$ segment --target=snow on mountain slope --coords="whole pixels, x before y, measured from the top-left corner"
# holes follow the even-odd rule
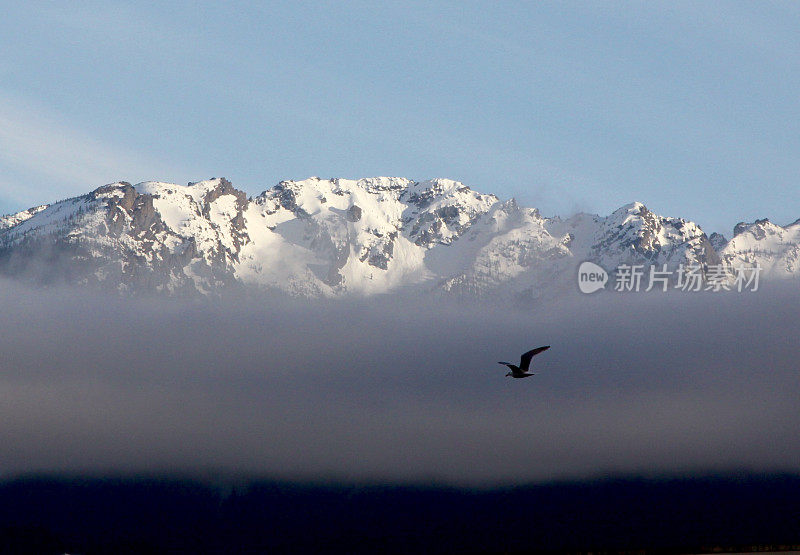
[[[549,293],[574,289],[575,270],[582,261],[591,260],[610,270],[621,264],[666,264],[672,271],[680,264],[712,264],[720,261],[715,248],[697,224],[682,219],[658,216],[639,203],[625,205],[607,217],[580,213],[567,219],[542,217],[536,209],[520,207],[513,199],[502,203],[495,195],[480,193],[447,178],[418,182],[402,178],[380,177],[356,180],[311,178],[299,181],[284,181],[251,199],[223,178],[183,185],[155,182],[110,184],[78,197],[0,218],[0,273],[40,282],[64,282],[99,286],[127,292],[210,293],[233,287],[246,287],[304,296],[370,295],[409,289],[470,297],[494,295],[530,299]],[[730,243],[715,237],[725,261],[760,259],[788,275],[800,273],[797,260],[800,223],[783,228],[761,221],[741,227]]]
[[[761,219],[751,223],[740,223],[735,226],[733,238],[721,249],[720,254],[724,262],[733,266],[758,264],[762,269],[762,277],[769,277],[782,279],[800,277],[800,220],[783,227],[774,224],[767,219]]]
[[[697,224],[680,218],[664,217],[656,215],[639,202],[634,202],[618,209],[609,216],[598,221],[599,225],[592,238],[592,243],[585,255],[587,259],[595,261],[605,267],[612,268],[622,263],[627,264],[666,265],[672,271],[680,264],[691,264],[718,263],[718,257],[707,237]]]
[[[426,253],[435,245],[449,245],[470,228],[475,221],[498,200],[492,195],[482,195],[455,181],[441,179],[418,183],[407,179],[381,177],[357,180],[312,178],[302,181],[285,181],[256,197],[246,215],[253,242],[244,249],[237,275],[246,283],[281,289],[298,294],[378,293],[426,282],[434,277],[425,264]],[[263,260],[288,260],[288,265],[264,265]]]
[[[465,270],[445,280],[442,286],[444,290],[464,296],[482,296],[495,293],[504,286],[510,294],[536,297],[540,291],[557,285],[559,277],[571,276],[568,259],[570,255],[568,236],[552,235],[547,228],[548,220],[540,216],[537,209],[522,209],[512,200],[495,206],[481,221],[466,238],[462,239],[456,247],[462,250],[470,249],[470,245],[464,245],[464,241],[475,243],[474,254],[464,253],[463,260],[472,261]]]
[[[517,298],[536,298],[546,291],[553,294],[574,289],[574,278],[577,267],[583,261],[592,261],[611,271],[621,264],[666,266],[673,271],[679,265],[714,263],[718,261],[717,254],[698,225],[681,219],[656,216],[639,202],[624,206],[607,217],[580,213],[567,219],[541,217],[536,209],[521,209],[513,202],[508,202],[495,217],[506,224],[493,230],[494,234],[477,254],[468,270],[446,281],[444,289],[467,295],[478,295],[500,290]]]
[[[0,268],[5,273],[37,281],[99,285],[129,292],[161,291],[171,293],[198,291],[208,292],[233,282],[228,269],[236,257],[237,246],[247,239],[236,226],[244,222],[237,211],[247,202],[244,194],[236,190],[224,179],[203,182],[185,187],[171,184],[143,183],[135,187],[123,182],[107,185],[85,195],[50,205],[26,220],[4,230],[0,236]]]
[[[48,208],[48,205],[43,205],[35,207],[13,214],[4,216],[0,216],[0,231],[17,225],[29,219],[38,213]]]

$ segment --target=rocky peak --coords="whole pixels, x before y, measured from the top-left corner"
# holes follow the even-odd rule
[[[636,216],[643,216],[650,213],[644,204],[637,201],[635,201],[622,206],[614,211],[609,217],[609,219],[624,221]]]
[[[733,232],[734,238],[744,233],[749,233],[757,239],[764,239],[768,234],[777,232],[776,228],[780,227],[771,223],[768,218],[756,219],[754,223],[741,222],[735,225]]]
[[[48,208],[49,205],[45,204],[15,213],[16,214],[11,214],[0,217],[0,231],[13,227],[29,219],[38,213]]]
[[[140,194],[129,182],[120,182],[98,188],[90,194],[90,198],[95,201],[104,201],[107,208],[105,216],[105,225],[106,232],[114,236],[118,237],[124,233],[129,233],[134,236],[154,240],[156,234],[164,230],[164,224],[154,206],[152,194]]]
[[[442,199],[451,199],[452,203],[468,204],[476,202],[486,202],[489,198],[495,202],[499,199],[493,195],[483,195],[472,190],[467,186],[460,182],[447,179],[439,178],[427,181],[411,183],[404,194],[404,200],[414,205],[421,210]]]
[[[666,263],[675,265],[680,262],[689,261],[705,263],[715,263],[718,258],[708,238],[698,225],[680,218],[665,217],[659,216],[648,209],[641,202],[633,202],[618,209],[603,221],[601,234],[593,249],[596,257],[619,258],[635,263],[661,264]]]
[[[713,232],[709,237],[709,241],[713,248],[718,252],[722,250],[726,245],[728,241],[721,233]]]
[[[225,195],[231,195],[235,197],[238,211],[241,213],[246,207],[248,201],[246,193],[233,187],[232,183],[223,177],[217,180],[217,184],[211,188],[207,190],[203,196],[204,210],[206,217],[212,202]]]

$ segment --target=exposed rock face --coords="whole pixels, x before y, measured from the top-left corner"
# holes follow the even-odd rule
[[[651,264],[660,265],[667,264],[668,268],[675,269],[680,263],[715,264],[720,260],[707,237],[697,224],[678,218],[662,217],[653,213],[640,203],[633,203],[620,208],[601,222],[601,233],[592,247],[592,258],[602,263],[622,261],[627,264]]]
[[[444,179],[419,182],[401,178],[386,178],[285,181],[251,199],[223,178],[182,185],[154,182],[109,184],[82,196],[0,218],[0,272],[36,282],[63,282],[105,287],[125,292],[210,293],[233,287],[251,287],[307,296],[368,295],[408,288],[467,297],[498,295],[526,300],[571,287],[576,266],[588,259],[610,270],[621,264],[667,265],[672,271],[680,264],[711,264],[760,261],[782,275],[800,275],[800,222],[783,228],[764,220],[737,225],[731,242],[716,233],[709,238],[694,222],[657,215],[638,202],[627,205],[604,217],[582,213],[567,219],[542,217],[537,210],[474,191],[460,183]]]
[[[768,219],[764,218],[765,219],[759,219],[752,223],[741,222],[735,225],[733,232],[733,236],[735,237],[749,231],[756,239],[764,239],[767,234],[767,229],[775,228]]]
[[[725,247],[728,242],[724,235],[714,232],[709,237],[709,241],[714,250],[718,253]]]
[[[48,205],[41,205],[13,214],[4,216],[0,216],[0,232],[5,229],[15,226],[29,219],[38,213],[48,208]]]
[[[435,180],[422,185],[415,183],[404,196],[413,207],[408,217],[409,223],[413,222],[409,235],[416,245],[429,248],[436,243],[448,245],[463,235],[498,199],[493,195],[482,195],[457,182],[446,180]]]
[[[348,209],[347,214],[347,220],[354,223],[357,222],[361,219],[362,214],[362,210],[359,206],[354,204]]]
[[[507,288],[513,296],[534,297],[546,282],[549,286],[559,281],[553,278],[565,271],[568,276],[571,254],[565,243],[565,237],[548,227],[549,220],[541,217],[536,209],[522,209],[513,199],[504,203],[496,203],[490,212],[483,217],[467,236],[469,243],[452,246],[461,248],[478,247],[474,260],[465,270],[450,278],[444,280],[442,287],[445,291],[464,297],[493,295],[498,289]],[[560,285],[565,285],[565,278]]]
[[[762,269],[762,273],[769,278],[776,278],[783,279],[800,277],[800,221],[796,221],[784,227],[774,224],[767,219],[760,219],[750,223],[741,222],[734,227],[734,237],[720,249],[720,256],[724,262],[733,266],[758,264]]]
[[[200,249],[196,235],[169,226],[163,219],[158,203],[179,189],[179,186],[164,184],[141,184],[135,187],[125,181],[104,186],[85,195],[57,203],[40,212],[40,218],[31,217],[4,231],[1,237],[0,268],[3,272],[39,282],[64,282],[100,286],[130,293],[163,292],[174,294],[204,292],[237,283],[229,267],[242,243],[247,240],[242,213],[247,204],[247,198],[224,180],[214,180],[200,186],[196,192],[202,192],[198,202],[191,198],[182,199],[194,205],[188,219],[205,220],[213,228],[213,209],[217,200],[226,195],[233,196],[237,210],[230,218],[230,244],[205,245]],[[193,225],[191,232],[204,230]]]

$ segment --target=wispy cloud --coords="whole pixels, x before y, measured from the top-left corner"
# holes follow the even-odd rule
[[[0,91],[0,164],[5,175],[0,180],[0,196],[17,203],[39,203],[85,192],[90,188],[122,179],[134,181],[159,177],[184,176],[185,172],[177,170],[165,161],[136,152],[71,123],[54,111],[40,104]]]

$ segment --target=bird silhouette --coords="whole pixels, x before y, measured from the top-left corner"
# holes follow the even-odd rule
[[[510,368],[511,371],[505,375],[515,378],[525,378],[535,375],[531,372],[528,372],[532,357],[550,348],[550,345],[536,348],[524,353],[521,357],[520,366],[507,362],[498,362]]]

